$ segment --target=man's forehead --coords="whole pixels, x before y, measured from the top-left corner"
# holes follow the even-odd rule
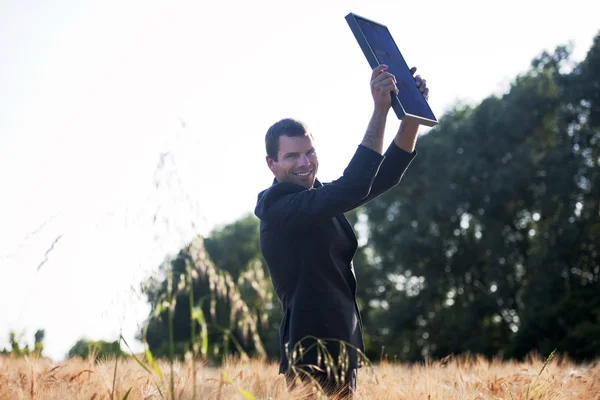
[[[282,135],[279,139],[279,148],[280,152],[286,153],[291,152],[304,152],[310,150],[314,145],[310,136],[308,135],[291,137]]]

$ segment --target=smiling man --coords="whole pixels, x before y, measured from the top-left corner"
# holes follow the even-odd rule
[[[275,290],[283,308],[284,316],[280,326],[280,373],[285,373],[292,387],[296,378],[314,378],[328,394],[339,393],[349,398],[356,389],[358,369],[361,365],[357,349],[363,351],[362,324],[356,301],[356,279],[352,260],[357,248],[357,238],[344,214],[380,195],[398,184],[409,165],[416,155],[415,145],[419,125],[402,122],[393,141],[383,154],[383,141],[386,118],[391,105],[391,92],[397,93],[396,78],[386,71],[387,66],[381,65],[372,70],[370,85],[375,106],[365,134],[341,177],[329,183],[322,183],[316,178],[319,164],[311,133],[303,122],[292,119],[284,119],[275,123],[268,129],[265,140],[267,165],[274,175],[273,184],[258,195],[255,213],[260,220],[260,244]],[[417,75],[414,82],[427,99],[429,90],[424,80]],[[315,338],[323,339],[323,347],[315,342]]]
[[[273,125],[269,130],[266,141],[267,151],[267,164],[274,174],[276,182],[292,182],[309,189],[313,188],[318,167],[318,160],[312,139],[312,135],[308,133],[306,125],[302,122],[290,119],[284,119]]]

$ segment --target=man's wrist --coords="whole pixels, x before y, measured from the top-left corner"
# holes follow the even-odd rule
[[[418,123],[402,121],[397,133],[394,139],[395,144],[402,149],[410,153],[412,153],[415,149],[416,141],[418,133],[419,125]]]
[[[399,128],[399,132],[405,132],[409,134],[413,134],[416,135],[418,131],[420,124],[414,121],[410,121],[402,120]]]
[[[388,111],[379,107],[376,106],[373,111],[372,115],[372,119],[377,119],[384,120],[384,122],[387,118]]]
[[[383,139],[387,116],[387,112],[383,112],[383,110],[376,106],[374,109],[373,113],[368,125],[367,130],[364,136],[362,141],[362,145],[367,147],[381,154],[382,154],[383,150]]]

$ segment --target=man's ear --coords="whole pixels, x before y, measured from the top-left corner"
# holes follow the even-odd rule
[[[272,172],[276,172],[274,170],[275,167],[274,166],[275,161],[269,156],[267,155],[265,159],[266,159],[267,164],[269,168]]]

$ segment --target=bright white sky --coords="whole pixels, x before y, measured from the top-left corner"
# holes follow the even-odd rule
[[[272,122],[290,116],[304,119],[314,131],[321,160],[320,180],[335,179],[342,171],[363,134],[373,107],[369,89],[370,68],[343,17],[350,11],[387,25],[409,64],[416,65],[430,88],[430,103],[438,118],[458,100],[474,103],[493,93],[502,93],[516,74],[523,72],[541,51],[573,40],[575,61],[583,59],[598,28],[599,3],[587,0],[562,2],[508,0],[492,6],[481,1],[306,1],[298,2],[268,1],[209,2],[191,1],[41,1],[4,0],[0,2],[0,170],[0,348],[8,346],[8,330],[20,331],[29,344],[37,328],[46,329],[45,354],[60,361],[78,338],[116,340],[121,329],[129,342],[139,346],[133,338],[148,312],[144,299],[137,291],[141,279],[155,270],[168,252],[174,252],[194,234],[206,234],[213,225],[232,221],[253,209],[257,193],[273,180],[264,161],[264,134]],[[169,152],[158,190],[153,183],[161,153]],[[390,141],[400,121],[390,112],[386,142]],[[36,272],[47,248],[62,234],[47,262]]]

